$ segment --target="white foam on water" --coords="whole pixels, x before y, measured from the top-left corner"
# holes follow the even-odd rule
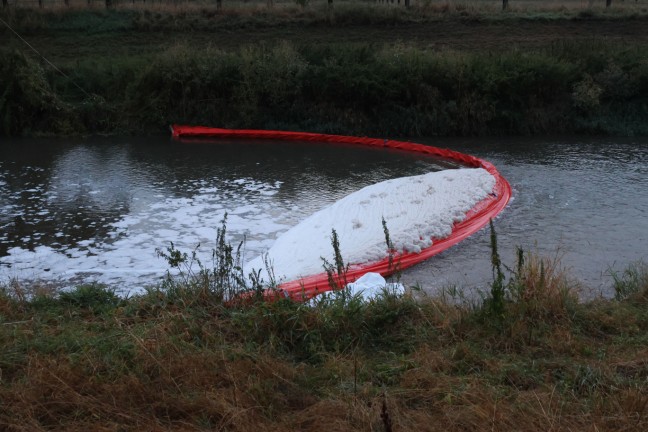
[[[156,284],[169,268],[168,263],[157,255],[156,250],[165,250],[172,242],[179,251],[189,253],[194,250],[201,261],[209,266],[217,233],[227,212],[227,240],[236,245],[246,237],[244,258],[258,256],[245,265],[245,271],[264,268],[260,255],[267,251],[275,273],[280,280],[290,280],[324,271],[321,256],[332,262],[331,229],[337,230],[344,259],[351,263],[365,263],[383,258],[386,254],[382,218],[386,221],[393,243],[398,249],[416,252],[430,245],[432,238],[443,238],[451,232],[452,224],[463,219],[466,212],[491,192],[496,180],[483,169],[458,169],[384,181],[364,188],[315,213],[294,227],[285,214],[301,210],[294,203],[278,202],[273,198],[283,186],[281,182],[264,182],[248,178],[229,180],[201,180],[191,184],[191,191],[177,197],[170,191],[156,188],[129,191],[128,212],[118,220],[99,222],[106,225],[101,235],[79,241],[72,247],[54,243],[50,246],[34,244],[35,237],[25,237],[23,246],[10,248],[6,257],[0,257],[0,282],[12,279],[49,281],[64,287],[90,282],[105,283],[124,295],[139,292],[145,287]],[[72,203],[80,183],[55,180],[53,186],[58,194],[38,189],[48,199]],[[102,208],[110,204],[99,201],[102,195],[91,192],[101,190],[93,185],[88,190],[91,204]],[[61,239],[69,234],[59,232],[50,234]],[[8,211],[11,205],[3,204]]]
[[[261,269],[265,281],[269,279],[264,263],[265,256],[272,267],[276,281],[282,282],[295,280],[324,271],[322,258],[333,264],[332,230],[336,231],[342,256],[347,264],[360,264],[373,262],[386,258],[388,254],[382,220],[385,220],[393,245],[398,251],[419,252],[432,244],[432,239],[446,238],[451,232],[453,224],[464,220],[466,212],[491,193],[495,184],[495,178],[482,168],[449,170],[393,179],[370,185],[345,197],[312,215],[280,236],[264,254],[245,264],[246,271]]]
[[[367,272],[353,283],[347,284],[346,288],[351,296],[360,296],[365,301],[370,301],[378,298],[385,293],[389,293],[395,295],[403,295],[405,292],[405,287],[400,283],[388,283],[379,273]]]
[[[38,245],[29,250],[27,244],[35,239],[36,235],[24,238],[25,247],[13,247],[8,250],[8,255],[0,258],[0,281],[6,282],[10,279],[48,281],[67,288],[85,282],[106,283],[124,295],[142,291],[145,286],[155,285],[166,273],[169,267],[165,260],[159,257],[156,251],[166,249],[172,242],[178,250],[189,253],[196,250],[198,258],[208,266],[210,262],[212,249],[216,246],[217,231],[222,225],[223,219],[228,212],[227,223],[228,239],[235,243],[247,237],[245,249],[256,255],[271,243],[275,233],[287,230],[288,226],[269,216],[265,211],[270,205],[264,201],[276,194],[281,182],[265,183],[246,178],[226,182],[230,187],[225,191],[218,187],[199,187],[191,197],[176,197],[163,195],[161,200],[151,200],[149,191],[134,197],[128,214],[107,226],[107,233],[103,236],[77,241],[74,247],[54,247]],[[64,232],[53,233],[54,237],[65,237]]]

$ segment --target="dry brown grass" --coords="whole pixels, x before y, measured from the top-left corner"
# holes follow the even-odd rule
[[[487,380],[474,376],[448,375],[448,362],[440,351],[428,350],[416,354],[422,365],[407,372],[396,386],[378,395],[377,383],[361,383],[356,394],[329,384],[324,393],[301,385],[313,371],[269,356],[222,360],[211,354],[179,354],[175,349],[166,353],[141,349],[135,360],[138,370],[111,380],[105,380],[62,359],[32,358],[20,382],[13,383],[11,390],[2,388],[0,398],[12,411],[0,415],[0,423],[9,431],[63,430],[77,431],[86,430],[301,430],[305,431],[384,430],[381,407],[384,399],[395,430],[476,430],[580,430],[594,428],[601,430],[638,430],[646,425],[646,395],[641,389],[626,388],[614,394],[598,393],[607,403],[589,407],[579,399],[549,383],[532,390],[506,391]],[[637,361],[617,365],[627,371],[641,367]]]
[[[299,309],[292,304],[256,305],[233,311],[213,303],[202,292],[180,291],[171,298],[159,293],[100,308],[89,295],[106,300],[99,290],[86,290],[79,305],[44,297],[36,303],[23,298],[0,295],[0,406],[12,408],[0,410],[0,430],[15,431],[172,431],[469,431],[515,430],[536,431],[589,430],[639,431],[648,429],[648,395],[645,390],[648,377],[648,315],[640,302],[599,300],[586,304],[572,303],[573,287],[557,262],[531,257],[517,274],[518,291],[507,301],[505,319],[497,325],[488,322],[478,306],[469,307],[430,297],[390,299],[361,307],[342,302],[319,308]],[[330,330],[347,328],[335,321],[386,323],[375,335],[367,328],[348,344],[340,346],[319,338],[332,338]],[[318,348],[304,348],[299,344],[316,344]],[[526,331],[535,324],[531,338]],[[269,314],[280,316],[279,320],[269,319]]]
[[[536,254],[528,254],[523,265],[516,274],[509,288],[512,301],[509,308],[510,313],[520,318],[516,331],[528,332],[539,323],[565,323],[571,319],[573,306],[578,302],[580,291],[578,282],[570,278],[569,273],[561,266],[559,256],[551,258],[540,257]]]
[[[137,340],[132,370],[115,376],[105,376],[105,368],[113,366],[91,356],[74,363],[64,354],[49,357],[35,356],[29,359],[20,382],[13,383],[11,393],[2,388],[0,399],[13,409],[0,415],[0,422],[10,430],[120,430],[124,427],[128,430],[242,430],[265,429],[269,420],[279,413],[290,409],[301,408],[309,399],[300,397],[303,392],[293,383],[297,371],[286,363],[269,356],[252,357],[236,351],[221,351],[222,357],[210,353],[181,351],[177,343],[167,339],[143,339],[128,333],[125,337]]]

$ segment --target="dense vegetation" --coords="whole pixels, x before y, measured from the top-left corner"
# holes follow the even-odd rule
[[[300,430],[381,431],[404,430],[516,430],[539,431],[562,430],[645,430],[648,426],[648,306],[648,267],[640,263],[615,276],[615,299],[578,303],[578,284],[570,280],[556,262],[520,253],[516,269],[506,272],[495,251],[493,257],[495,280],[481,302],[469,301],[451,287],[434,297],[417,290],[401,296],[388,291],[369,302],[339,291],[308,305],[285,300],[272,303],[250,300],[243,307],[224,303],[223,265],[167,281],[165,289],[153,289],[144,295],[123,299],[101,286],[85,286],[54,296],[38,288],[11,284],[0,291],[0,407],[0,428],[10,431],[35,430]],[[181,267],[183,255],[171,254],[168,262]]]
[[[544,44],[515,45],[500,49],[434,49],[399,41],[299,43],[300,25],[292,15],[215,15],[211,18],[202,12],[184,13],[133,11],[80,11],[65,13],[11,14],[13,27],[32,37],[64,41],[65,51],[50,50],[65,77],[5,31],[14,41],[0,51],[0,135],[53,134],[138,133],[164,131],[171,122],[247,128],[278,128],[354,134],[389,135],[483,135],[567,133],[648,134],[648,47],[640,42],[600,39],[552,41]],[[293,40],[220,47],[217,39],[210,42],[208,25],[228,28],[243,41],[249,26],[273,30],[284,19],[298,35]],[[132,39],[142,38],[145,46],[150,39],[191,28],[208,39],[190,39],[173,43],[140,52]],[[104,54],[92,49],[94,38],[106,34],[128,47]],[[620,26],[632,19],[643,20],[643,16],[606,17]],[[340,34],[355,26],[352,22],[332,25]],[[398,12],[395,23],[412,18],[405,12]],[[80,46],[69,52],[71,34]],[[523,26],[522,15],[510,27]]]

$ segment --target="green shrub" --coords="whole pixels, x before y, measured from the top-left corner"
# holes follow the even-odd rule
[[[565,42],[546,48],[524,51],[514,49],[501,53],[431,51],[397,44],[393,46],[349,43],[299,46],[284,41],[275,45],[259,44],[228,52],[208,46],[198,50],[181,43],[147,59],[128,57],[85,60],[66,66],[67,77],[52,69],[44,69],[24,55],[3,51],[2,74],[11,78],[0,82],[0,134],[47,134],[163,131],[172,123],[215,125],[234,128],[287,129],[385,136],[478,135],[525,134],[576,132],[642,134],[648,127],[643,119],[648,113],[648,66],[646,49],[618,50],[613,43],[598,43],[594,46]]]
[[[23,54],[15,51],[0,50],[0,96],[0,135],[23,135],[32,132],[41,132],[46,131],[53,134],[69,132],[73,127],[74,119],[68,106],[62,102],[58,96],[51,88],[44,70],[39,64]]]

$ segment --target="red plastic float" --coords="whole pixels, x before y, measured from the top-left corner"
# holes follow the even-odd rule
[[[341,286],[354,281],[368,272],[376,272],[386,277],[398,270],[406,269],[447,249],[479,230],[504,209],[511,198],[511,186],[491,163],[473,156],[454,151],[416,143],[374,138],[299,132],[262,130],[239,130],[192,126],[172,125],[173,138],[181,140],[217,138],[266,139],[292,141],[341,143],[392,149],[425,154],[457,162],[468,167],[483,168],[496,178],[496,182],[491,195],[479,202],[467,212],[464,220],[454,225],[450,235],[441,239],[433,239],[433,244],[419,253],[395,253],[391,259],[387,257],[379,261],[351,266],[342,280],[336,280],[334,285]],[[286,297],[300,301],[308,300],[318,294],[332,289],[328,274],[322,273],[283,283],[276,290],[268,291],[265,297],[270,300]]]

